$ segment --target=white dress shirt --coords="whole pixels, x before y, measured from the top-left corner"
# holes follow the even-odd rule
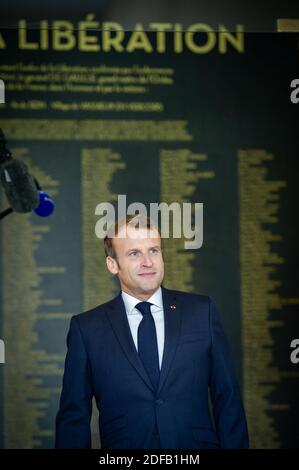
[[[151,307],[151,312],[154,319],[156,329],[158,350],[159,360],[159,366],[161,370],[162,359],[164,348],[164,313],[161,287],[146,301],[153,304]],[[121,293],[125,306],[127,316],[132,336],[137,352],[138,350],[138,328],[143,316],[141,312],[134,307],[142,301],[122,291]]]

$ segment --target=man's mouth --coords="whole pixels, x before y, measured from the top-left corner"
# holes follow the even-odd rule
[[[151,277],[155,275],[157,273],[155,272],[148,272],[144,273],[140,273],[137,275],[144,277]]]

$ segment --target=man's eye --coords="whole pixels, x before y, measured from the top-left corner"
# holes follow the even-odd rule
[[[134,252],[130,252],[129,255],[129,256],[133,257],[137,255],[137,251],[132,251]]]
[[[159,249],[157,248],[152,248],[150,251],[153,253],[159,253]]]

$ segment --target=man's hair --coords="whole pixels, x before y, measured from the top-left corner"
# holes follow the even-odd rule
[[[137,229],[144,228],[150,230],[154,229],[158,231],[159,235],[161,236],[160,230],[157,224],[155,224],[151,218],[140,215],[127,215],[125,219],[118,220],[110,226],[104,239],[104,248],[106,257],[109,256],[116,259],[116,253],[113,244],[113,240],[118,234],[122,227],[124,226],[128,227],[129,226],[133,227]]]

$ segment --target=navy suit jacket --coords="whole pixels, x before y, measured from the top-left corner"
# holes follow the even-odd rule
[[[154,391],[153,387],[135,348],[121,294],[114,299],[87,312],[74,316],[71,321],[67,342],[68,346],[60,405],[56,420],[56,448],[91,448],[90,420],[92,411],[92,399],[94,395],[99,411],[99,427],[102,448],[156,448],[156,436],[158,431],[162,448],[248,448],[248,433],[242,401],[228,346],[214,301],[207,296],[168,290],[162,287],[165,325],[165,343],[158,391]]]

